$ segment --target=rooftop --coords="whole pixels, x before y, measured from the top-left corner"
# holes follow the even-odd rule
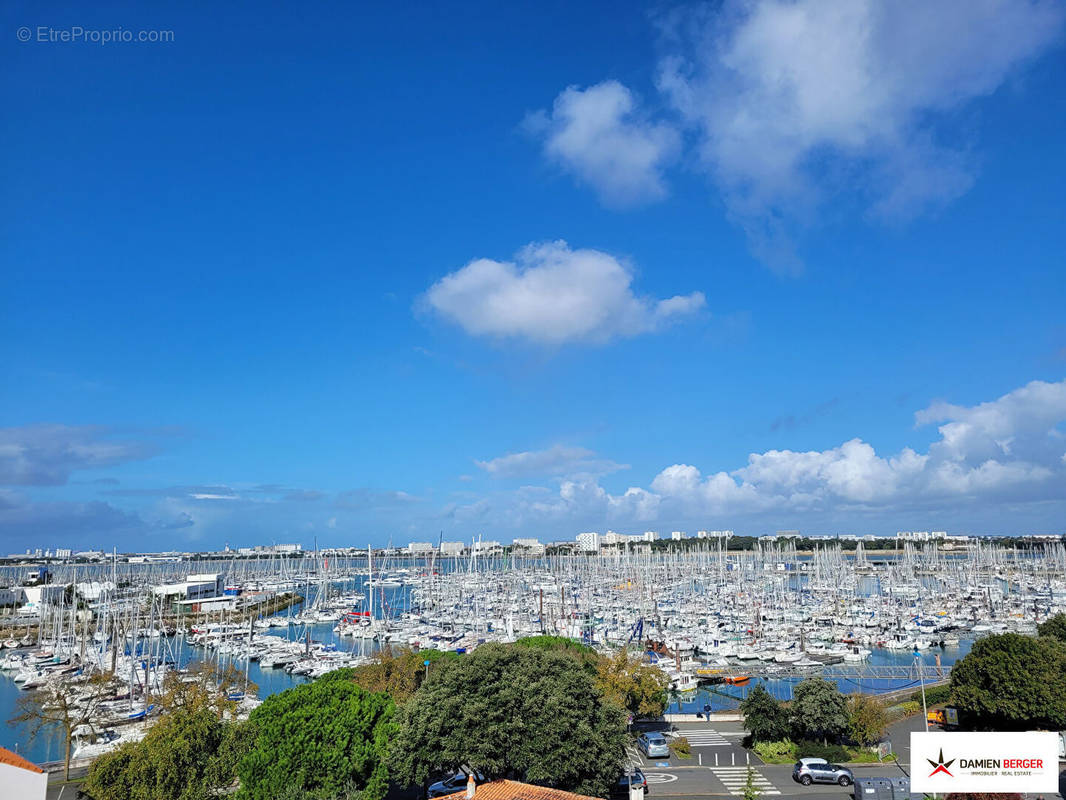
[[[44,773],[43,769],[14,752],[0,746],[0,763],[6,764],[33,772],[40,773]]]
[[[474,800],[598,800],[591,797],[560,790],[543,787],[511,780],[498,780],[477,786]],[[466,793],[465,789],[446,796],[438,800],[464,800]]]

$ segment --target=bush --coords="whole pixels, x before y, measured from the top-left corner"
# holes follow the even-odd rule
[[[670,746],[675,755],[681,758],[687,758],[691,757],[691,749],[690,744],[687,738],[683,736],[680,736],[673,739]]]
[[[792,763],[799,757],[797,746],[792,740],[785,739],[780,741],[770,742],[759,742],[754,745],[753,750],[760,759],[767,763]]]
[[[904,716],[909,716],[918,713],[920,713],[922,708],[920,700],[918,701],[908,701],[900,704],[900,708]]]
[[[941,686],[928,687],[925,691],[926,702],[927,706],[931,706],[945,704],[951,702],[951,690],[949,685],[939,685]],[[909,700],[920,704],[922,701],[922,692],[919,690],[911,695]]]
[[[820,742],[808,740],[797,742],[785,739],[780,741],[757,743],[752,749],[760,759],[769,764],[790,764],[802,757],[822,758],[832,763],[863,762],[878,762],[876,751],[868,748],[848,747],[841,745],[825,745]],[[893,754],[888,760],[895,759]]]

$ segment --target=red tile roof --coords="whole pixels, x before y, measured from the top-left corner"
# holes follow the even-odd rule
[[[44,770],[16,753],[0,746],[0,763],[4,763],[30,771],[43,774]]]
[[[548,788],[511,780],[498,780],[476,786],[475,800],[597,800],[599,799],[565,791]],[[437,800],[465,800],[466,789],[440,798]]]

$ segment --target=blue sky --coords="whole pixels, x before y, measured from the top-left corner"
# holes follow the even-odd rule
[[[1066,297],[1064,5],[1060,2],[907,3],[755,1],[698,5],[572,4],[436,6],[241,4],[164,9],[135,4],[8,4],[3,11],[4,184],[0,246],[0,552],[39,547],[170,549],[287,541],[352,544],[525,536],[565,540],[582,530],[888,532],[933,528],[982,533],[1061,532],[1066,504]],[[49,41],[78,25],[84,30],[173,31],[170,43]]]

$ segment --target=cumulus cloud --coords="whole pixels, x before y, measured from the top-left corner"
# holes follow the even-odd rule
[[[629,467],[607,459],[598,458],[593,451],[583,448],[558,444],[544,450],[513,453],[485,461],[476,461],[477,466],[495,477],[508,478],[546,475],[573,475],[577,474],[602,475]]]
[[[527,128],[543,138],[545,156],[592,187],[606,206],[627,207],[662,198],[667,193],[662,170],[674,158],[679,146],[679,133],[669,124],[649,121],[638,112],[636,100],[628,88],[613,79],[584,89],[570,86],[558,95],[550,112],[541,111],[529,116],[526,121]]]
[[[1043,51],[1058,35],[1063,17],[1062,4],[1024,0],[981,0],[964,5],[876,0],[760,0],[752,3],[729,2],[720,12],[680,20],[682,45],[661,64],[659,84],[679,112],[698,129],[700,156],[719,182],[732,211],[747,227],[764,229],[777,215],[794,212],[833,188],[826,175],[869,194],[875,214],[906,219],[961,195],[973,182],[974,171],[966,152],[936,141],[936,115],[996,91],[1015,67]]]
[[[775,450],[749,455],[747,465],[733,471],[702,476],[696,467],[680,463],[664,469],[652,482],[651,489],[661,496],[713,513],[750,513],[775,509],[796,511],[845,508],[896,508],[962,498],[990,503],[1005,500],[1066,500],[1062,455],[1066,448],[1066,438],[1058,427],[1066,420],[1066,381],[1055,383],[1035,381],[994,400],[970,407],[938,402],[914,415],[917,423],[944,422],[938,429],[941,438],[931,445],[926,455],[907,447],[891,457],[879,456],[871,445],[856,438],[828,450],[802,452]]]
[[[600,485],[598,476],[562,477],[557,487],[531,486],[448,507],[448,518],[458,523],[516,529],[583,526],[705,523],[710,518],[756,522],[774,519],[794,523],[807,518],[866,519],[873,515],[892,520],[906,513],[937,514],[953,509],[975,510],[986,520],[992,512],[1009,509],[1015,521],[1019,510],[1066,502],[1066,381],[1054,383],[1035,381],[995,400],[971,406],[937,402],[915,414],[917,424],[939,423],[940,436],[924,453],[908,446],[891,455],[878,454],[872,444],[856,438],[829,449],[808,451],[774,450],[750,454],[739,468],[703,474],[696,465],[681,463],[662,468],[646,488],[633,485],[618,495]],[[593,457],[588,450],[562,447],[494,459],[497,468],[548,472],[557,462]]]
[[[952,112],[996,91],[1023,65],[1043,53],[1060,35],[1066,8],[1054,0],[977,0],[964,4],[900,0],[726,0],[722,3],[684,6],[660,18],[664,52],[657,69],[656,84],[670,116],[653,121],[641,113],[630,90],[613,80],[582,90],[571,87],[560,94],[550,115],[539,115],[547,156],[592,186],[608,205],[663,196],[663,171],[678,147],[674,126],[687,129],[697,162],[714,179],[732,219],[745,230],[756,255],[781,273],[801,271],[793,240],[827,199],[843,194],[855,197],[870,217],[902,222],[951,202],[972,187],[977,165],[965,134],[952,129]]]
[[[114,430],[100,426],[73,426],[57,424],[41,424],[0,429],[0,484],[27,486],[53,486],[66,484],[73,471],[106,467],[150,457],[156,452],[155,446],[147,442],[119,438]]]
[[[637,296],[630,287],[634,276],[618,259],[604,252],[588,249],[571,250],[565,241],[529,245],[518,253],[514,262],[478,259],[437,281],[425,294],[426,304],[444,317],[458,324],[470,335],[523,339],[540,344],[557,345],[569,342],[603,343],[617,337],[633,336],[657,330],[704,307],[705,299],[701,292],[659,300]]]

